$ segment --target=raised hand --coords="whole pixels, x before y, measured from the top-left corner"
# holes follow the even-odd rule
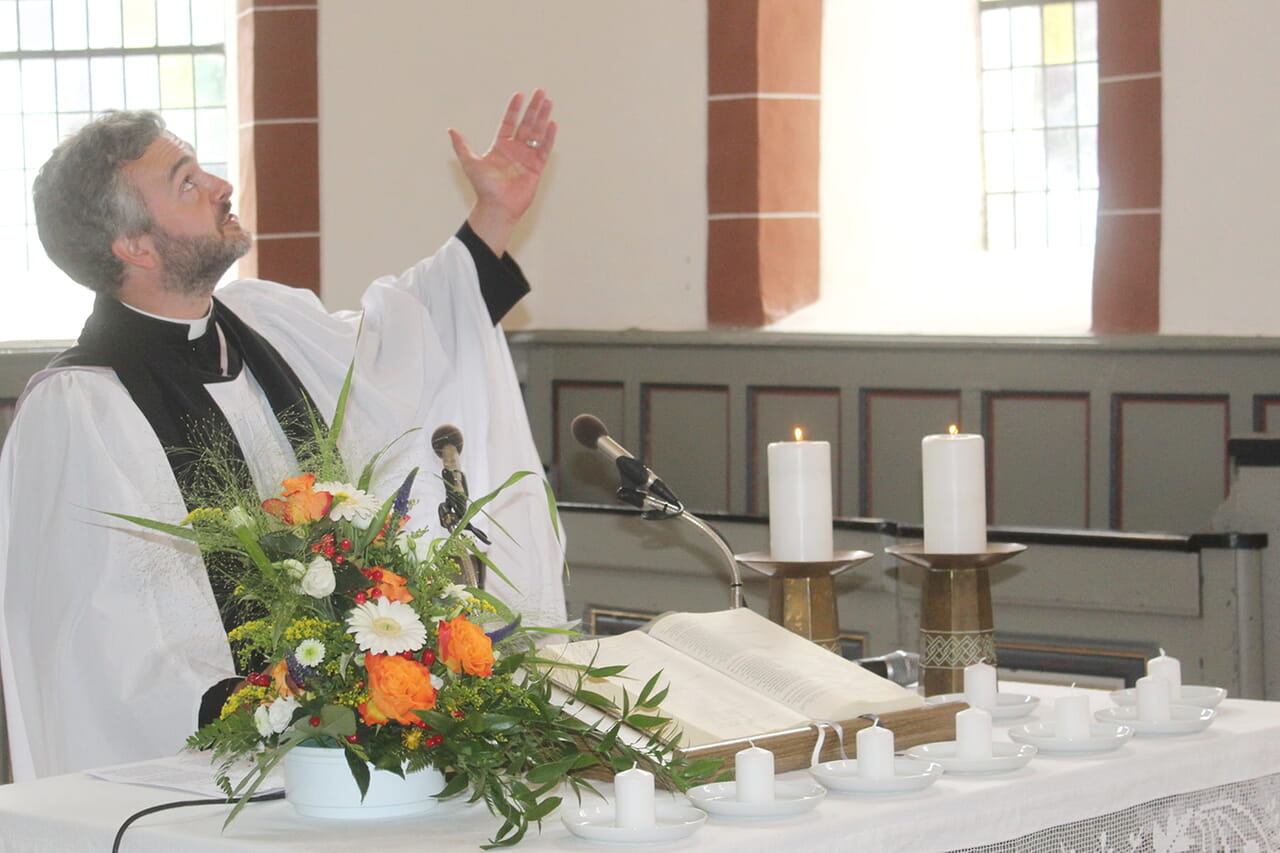
[[[489,149],[482,156],[475,155],[462,135],[451,127],[449,132],[455,153],[466,177],[476,193],[476,201],[467,219],[472,228],[498,256],[505,251],[514,227],[533,201],[544,168],[555,142],[557,124],[551,120],[552,102],[540,88],[532,93],[527,109],[522,110],[524,99],[520,92],[512,96]]]

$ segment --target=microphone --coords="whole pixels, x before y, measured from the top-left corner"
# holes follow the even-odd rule
[[[653,472],[610,436],[604,423],[594,415],[583,413],[575,417],[571,425],[571,433],[583,446],[600,452],[615,462],[623,484],[619,491],[619,498],[639,508],[655,509],[644,504],[645,497],[650,496],[678,512],[683,508],[681,502],[670,488]]]

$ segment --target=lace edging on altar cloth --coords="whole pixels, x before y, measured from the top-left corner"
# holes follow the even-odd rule
[[[1273,775],[1159,799],[1094,818],[1050,828],[996,844],[964,848],[953,853],[1229,853],[1280,853],[1280,774]]]

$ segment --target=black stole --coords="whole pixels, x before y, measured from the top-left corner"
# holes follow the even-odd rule
[[[321,415],[295,373],[272,345],[215,298],[208,327],[202,337],[188,341],[189,325],[162,320],[137,313],[113,298],[100,295],[76,345],[54,358],[49,367],[103,366],[112,368],[152,427],[162,445],[188,510],[207,504],[210,495],[234,489],[254,494],[254,488],[244,454],[225,416],[205,386],[235,379],[246,366],[262,389],[296,455],[315,437],[311,419],[322,425]],[[234,580],[229,566],[207,554],[206,565],[224,626],[230,629],[241,621],[232,614]],[[226,340],[227,374],[222,374],[219,328]]]

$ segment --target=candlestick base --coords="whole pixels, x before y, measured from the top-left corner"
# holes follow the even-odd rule
[[[963,692],[964,668],[977,662],[997,665],[988,568],[1026,551],[1026,546],[1015,543],[991,543],[985,552],[974,554],[934,554],[925,552],[923,544],[889,546],[886,552],[901,560],[927,569],[923,594],[920,632],[921,682],[925,696]]]
[[[764,552],[753,552],[734,555],[737,562],[770,578],[770,619],[829,650],[839,653],[839,626],[833,579],[836,575],[873,557],[871,552],[859,551],[834,551],[831,560],[811,561],[781,561]]]

